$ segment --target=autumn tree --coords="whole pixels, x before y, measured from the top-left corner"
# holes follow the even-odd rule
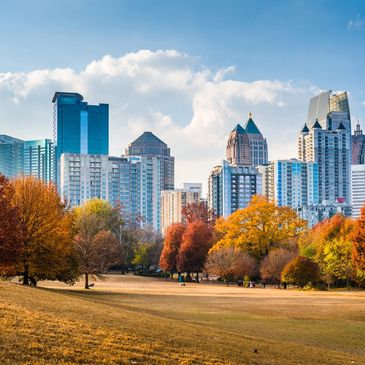
[[[177,271],[177,259],[180,248],[182,242],[182,238],[186,228],[184,224],[179,223],[175,223],[168,227],[164,241],[164,245],[160,259],[160,266],[164,271],[168,271],[172,274]]]
[[[158,266],[162,249],[162,238],[160,234],[149,228],[138,229],[137,241],[134,247],[134,257],[131,263],[143,270],[150,269],[152,266],[155,270]]]
[[[352,276],[352,246],[351,239],[354,228],[354,222],[350,219],[341,214],[337,214],[323,221],[318,224],[310,230],[302,234],[299,240],[299,246],[301,254],[309,258],[318,264],[320,268],[322,280],[326,282],[329,287],[335,280],[346,280],[348,282]]]
[[[196,221],[200,221],[206,224],[214,224],[215,219],[213,210],[208,209],[207,204],[204,202],[197,202],[199,203],[193,202],[195,203],[189,203],[184,207],[182,209],[182,216],[185,222],[187,223],[191,223]]]
[[[272,250],[265,256],[261,262],[260,267],[260,275],[262,280],[275,283],[276,284],[280,284],[281,280],[281,275],[284,268],[290,260],[291,261],[295,256],[295,254],[286,249],[282,248],[278,248]]]
[[[227,286],[230,280],[232,280],[236,272],[237,250],[233,247],[225,247],[209,252],[207,260],[205,266],[204,270],[210,274],[217,275],[223,279]]]
[[[242,279],[247,276],[251,278],[257,276],[258,274],[258,263],[257,259],[241,249],[237,249],[236,260],[234,268],[235,270],[235,276],[241,279]]]
[[[361,215],[359,219],[355,223],[354,230],[352,238],[353,243],[352,252],[352,258],[353,268],[355,272],[356,278],[360,284],[365,283],[365,205],[361,210]]]
[[[20,177],[12,181],[14,192],[12,196],[12,204],[17,210],[19,223],[16,227],[19,231],[19,241],[15,244],[20,247],[16,268],[16,274],[23,277],[23,283],[27,285],[31,283],[35,285],[38,280],[58,280],[70,283],[74,282],[77,274],[77,271],[74,247],[70,233],[71,219],[57,193],[55,186],[46,184],[32,177]]]
[[[264,197],[255,195],[252,199],[248,207],[237,211],[230,215],[227,219],[221,218],[217,220],[215,227],[218,233],[221,237],[216,244],[217,247],[228,247],[233,246],[238,247],[260,259],[267,254],[271,248],[275,247],[282,242],[291,238],[296,237],[306,224],[306,222],[300,219],[294,211],[288,207],[279,207],[269,201]]]
[[[19,219],[17,210],[12,203],[14,191],[13,187],[9,181],[4,176],[0,175],[0,275],[12,275],[16,273],[16,268],[19,261],[22,247],[22,243],[19,234]]]
[[[182,241],[177,260],[177,270],[180,272],[197,273],[197,281],[198,279],[198,274],[202,271],[207,255],[209,249],[210,249],[212,241],[212,231],[207,225],[200,221],[196,221],[187,225],[185,232],[183,234]]]
[[[288,263],[284,268],[282,272],[282,276],[281,280],[284,282],[296,284],[302,288],[310,283],[316,282],[319,278],[319,268],[317,264],[306,257],[302,256],[297,256]]]
[[[74,238],[79,264],[79,275],[84,275],[85,279],[85,289],[89,289],[89,276],[100,277],[112,265],[121,261],[122,249],[115,234],[110,230],[110,222],[113,211],[112,207],[106,202],[95,199],[87,202],[80,207],[75,209],[75,224],[74,228],[77,233]]]

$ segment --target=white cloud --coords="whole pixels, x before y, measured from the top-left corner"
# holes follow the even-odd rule
[[[227,135],[239,120],[243,124],[249,112],[253,113],[254,119],[269,143],[270,158],[296,157],[296,136],[304,123],[309,99],[319,89],[311,84],[295,84],[291,81],[263,80],[248,82],[234,79],[235,68],[231,66],[214,72],[200,64],[198,59],[174,50],[142,50],[117,58],[107,55],[90,63],[80,72],[67,68],[46,69],[15,73],[0,73],[0,134],[4,133],[25,139],[52,137],[52,110],[51,99],[55,91],[72,91],[81,93],[89,103],[110,103],[110,154],[120,155],[131,141],[144,131],[149,130],[155,133],[171,147],[172,154],[176,157],[176,180],[177,186],[184,181],[197,181],[206,183],[209,171],[224,158]]]

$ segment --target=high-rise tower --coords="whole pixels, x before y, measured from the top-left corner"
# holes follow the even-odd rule
[[[318,163],[319,203],[325,205],[339,203],[350,204],[351,182],[351,128],[350,111],[347,92],[332,95],[330,91],[326,91],[314,97],[310,100],[308,112],[308,122],[301,131],[298,138],[298,149],[299,159],[303,161],[313,161]]]
[[[252,118],[252,114],[250,112],[248,121],[246,123],[244,128],[238,123],[230,134],[227,144],[226,151],[226,157],[228,162],[233,165],[252,166],[256,166],[266,164],[268,161],[268,153],[267,142],[256,125]]]

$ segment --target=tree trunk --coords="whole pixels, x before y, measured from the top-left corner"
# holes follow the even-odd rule
[[[88,273],[85,273],[85,289],[89,289],[89,279],[88,281],[89,277],[88,279]]]
[[[26,263],[24,263],[24,268],[23,281],[23,285],[29,285],[29,265]]]
[[[199,274],[197,271],[196,276],[196,282],[199,283]]]

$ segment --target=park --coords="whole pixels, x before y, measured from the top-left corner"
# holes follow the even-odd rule
[[[188,283],[183,288],[175,281],[129,275],[106,275],[103,281],[96,281],[91,289],[85,290],[81,281],[72,286],[56,281],[40,281],[37,287],[20,285],[15,282],[0,282],[0,357],[3,364],[211,364],[365,364],[365,292],[358,290],[340,290],[322,291],[291,289],[284,290],[271,287],[242,288],[236,285],[227,287],[221,283]]]

